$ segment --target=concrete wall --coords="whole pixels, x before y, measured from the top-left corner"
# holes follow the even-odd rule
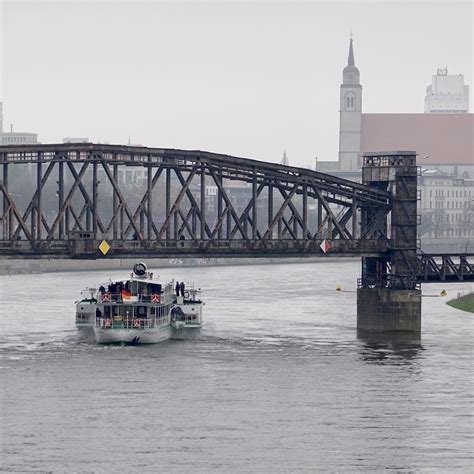
[[[361,288],[357,290],[357,330],[380,332],[396,331],[417,332],[421,331],[421,290],[394,290],[387,288]]]
[[[140,260],[134,259],[113,259],[106,258],[98,260],[50,259],[0,259],[0,275],[13,274],[45,273],[50,272],[78,271],[111,270],[122,269],[128,272],[132,269],[133,265]],[[359,261],[358,257],[351,258],[329,257],[276,258],[179,258],[143,259],[149,269],[179,267],[242,265],[269,264],[302,263],[309,263],[319,261]]]

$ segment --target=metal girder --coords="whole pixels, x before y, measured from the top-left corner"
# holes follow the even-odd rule
[[[53,239],[55,230],[58,225],[60,220],[64,214],[65,210],[69,207],[70,202],[78,186],[88,167],[89,163],[86,161],[82,166],[79,174],[75,175],[75,180],[67,196],[52,225],[49,234],[48,232],[47,240]]]
[[[184,252],[209,254],[228,251],[231,255],[284,253],[321,254],[320,243],[323,238],[331,240],[333,253],[384,255],[388,248],[388,238],[379,233],[390,212],[391,195],[386,191],[310,170],[206,152],[108,145],[83,144],[37,145],[0,147],[0,161],[3,165],[4,187],[3,214],[4,232],[0,240],[0,254],[7,254],[13,249],[20,254],[26,250],[11,237],[26,239],[38,255],[49,254],[64,244],[75,257],[82,255],[76,240],[84,238],[99,242],[104,238],[133,254],[125,243],[134,241],[131,248],[158,252],[160,244],[171,254],[182,248]],[[22,166],[36,162],[37,175],[33,197],[21,211],[8,187],[8,168]],[[120,172],[131,169],[142,170],[145,177],[142,184],[133,188],[133,200],[125,182],[119,180]],[[47,216],[44,207],[49,197],[50,186],[46,186],[49,177],[57,170],[58,186],[55,209],[48,209]],[[356,216],[363,205],[373,211],[365,221],[365,233],[360,231]],[[243,192],[244,199],[231,191],[236,187]],[[31,218],[36,224],[29,229],[26,222]],[[215,196],[206,193],[209,187],[215,189]],[[102,196],[99,201],[99,182]],[[377,244],[372,236],[381,240]]]
[[[5,203],[8,205],[4,207],[4,217],[8,211],[12,211],[17,220],[19,225],[22,229],[30,242],[30,244],[33,240],[33,237],[30,233],[21,216],[11,196],[8,192],[4,185],[0,181],[0,190],[2,191],[2,195]]]
[[[356,197],[362,201],[387,204],[390,198],[389,193],[357,183],[330,175],[306,169],[213,153],[208,152],[155,148],[97,144],[89,143],[85,144],[52,144],[16,145],[0,146],[0,155],[3,162],[14,163],[38,162],[38,151],[43,153],[43,161],[55,161],[55,153],[62,153],[71,161],[82,161],[90,154],[100,154],[107,161],[118,161],[122,164],[133,164],[141,167],[149,163],[155,164],[162,163],[192,167],[194,163],[199,161],[209,167],[222,167],[224,179],[245,181],[251,183],[254,178],[256,169],[258,171],[257,182],[260,182],[260,176],[280,182],[315,184],[319,189],[352,199]]]
[[[295,185],[292,190],[287,196],[284,201],[277,213],[274,217],[271,223],[268,227],[262,238],[262,241],[269,238],[275,226],[282,216],[289,203],[291,199],[295,194],[297,190],[297,185]]]
[[[253,193],[252,199],[249,201],[241,216],[239,221],[242,226],[243,224],[248,217],[248,215],[251,209],[253,209],[255,203],[256,206],[256,201],[261,193],[261,191],[265,188],[265,184],[263,181],[259,186],[255,193]],[[231,231],[230,234],[230,238],[234,237],[238,230],[238,226],[236,224]]]
[[[80,178],[77,173],[72,162],[68,161],[66,162],[72,175],[76,181],[80,191],[89,209],[93,208],[93,204],[91,199],[86,190],[82,182],[82,175]],[[105,231],[104,226],[96,214],[95,219],[97,220],[97,224],[102,233]],[[97,164],[94,160],[90,160],[91,163],[96,166]],[[86,211],[87,213],[87,208]]]
[[[207,235],[207,237],[211,237],[212,233],[210,229],[208,224],[205,219],[205,193],[201,192],[200,195],[200,206],[198,206],[197,201],[191,192],[188,187],[186,190],[186,195],[195,211],[201,223],[200,232],[200,238],[203,239],[203,234]],[[175,172],[181,186],[185,186],[186,181],[183,175],[179,169],[175,168]],[[201,185],[200,189],[205,188],[205,168],[202,164],[200,169],[201,177]],[[167,206],[168,209],[168,203]]]
[[[179,207],[182,200],[187,193],[190,184],[192,180],[198,169],[197,163],[189,174],[176,199],[168,213],[164,222],[158,234],[158,238],[160,239],[166,231],[169,228],[172,216],[179,210]]]
[[[447,281],[474,281],[474,259],[472,255],[468,254],[428,254],[422,253],[419,258],[421,270],[418,279],[424,282]],[[468,262],[468,258],[473,258],[473,263]]]
[[[314,189],[318,196],[321,203],[325,209],[329,217],[331,222],[335,225],[340,234],[341,238],[346,239],[351,237],[347,230],[338,220],[334,215],[334,214],[326,200],[323,196],[320,190],[319,190],[313,186]]]
[[[161,175],[164,168],[161,165],[156,171],[152,179],[150,181],[150,167],[148,167],[147,184],[147,190],[145,194],[142,198],[137,208],[133,214],[133,221],[136,221],[139,215],[141,210],[144,209],[145,203],[148,203],[147,212],[149,219],[149,223],[156,235],[159,233],[153,221],[152,216],[149,200],[155,186],[157,182]],[[131,222],[127,227],[125,231],[125,235],[128,235],[132,227]],[[147,232],[149,233],[148,238],[150,238],[150,227]],[[117,184],[117,180],[114,176],[114,180]],[[115,217],[115,212],[113,215],[113,220]]]
[[[128,218],[130,223],[135,231],[135,234],[139,240],[143,240],[143,236],[138,228],[125,200],[119,187],[111,172],[107,163],[103,160],[101,160],[102,166],[110,182],[120,201],[121,207],[126,214]]]
[[[211,167],[209,170],[215,184],[216,184],[221,196],[225,202],[228,209],[243,239],[249,240],[247,234],[241,224],[238,216],[225,190],[219,177],[217,176],[215,171]],[[222,210],[220,213],[222,214]]]

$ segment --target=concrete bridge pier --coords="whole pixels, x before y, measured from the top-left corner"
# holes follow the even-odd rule
[[[400,331],[421,332],[421,290],[414,289],[408,290],[385,288],[359,288],[357,292],[357,330],[380,332]]]
[[[363,183],[390,192],[392,196],[392,211],[385,217],[376,206],[366,205],[361,209],[361,235],[369,233],[371,238],[384,238],[389,240],[389,251],[383,256],[362,258],[362,274],[358,283],[357,298],[357,329],[364,331],[388,332],[392,331],[421,332],[421,291],[417,276],[420,272],[417,254],[417,177],[416,152],[405,151],[400,152],[369,153],[364,156]]]

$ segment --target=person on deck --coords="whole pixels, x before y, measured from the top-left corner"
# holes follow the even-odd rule
[[[175,289],[176,291],[176,296],[179,296],[180,288],[180,283],[177,281]]]
[[[185,286],[184,282],[181,282],[180,286],[181,296],[184,297],[185,287]]]

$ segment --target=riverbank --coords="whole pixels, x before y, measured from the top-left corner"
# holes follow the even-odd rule
[[[130,271],[137,259],[113,259],[106,258],[95,260],[53,259],[0,259],[0,275],[51,273],[55,272],[76,271],[111,270],[121,270]],[[316,257],[262,258],[165,258],[143,259],[147,265],[149,269],[180,267],[234,266],[248,265],[302,263],[326,262],[331,261],[338,262],[359,261],[359,257],[330,257],[314,256]]]
[[[462,296],[452,300],[448,301],[447,304],[452,307],[460,310],[472,313],[474,313],[474,293],[469,293],[469,294]]]

